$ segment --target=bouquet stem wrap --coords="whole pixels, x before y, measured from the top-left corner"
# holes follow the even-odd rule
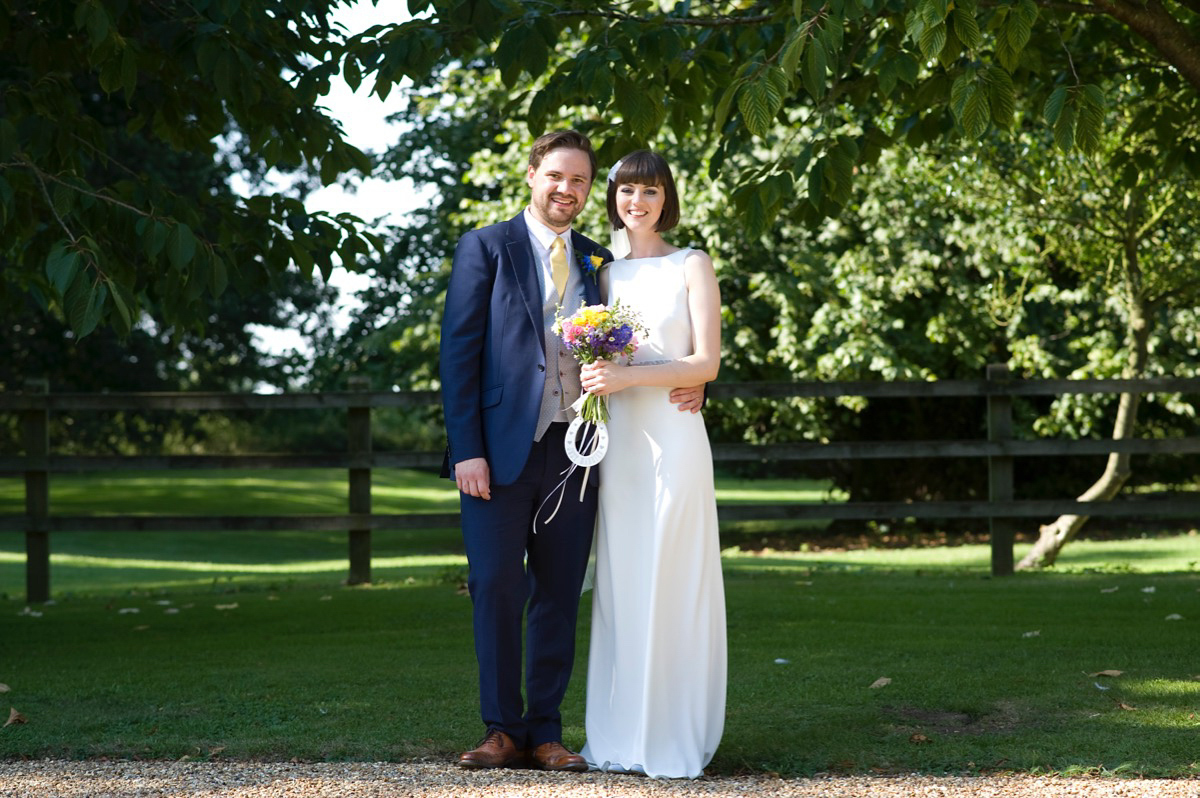
[[[639,345],[638,333],[645,337],[648,333],[639,316],[632,310],[622,307],[618,299],[611,306],[595,305],[582,307],[569,318],[557,317],[554,328],[566,347],[581,364],[590,364],[600,360],[613,360],[623,356],[629,363]],[[556,492],[558,496],[554,509],[544,523],[551,521],[560,507],[567,481],[580,465],[585,468],[579,497],[582,502],[590,468],[602,459],[607,450],[608,438],[606,425],[609,419],[606,397],[585,392],[571,407],[578,414],[568,429],[564,445],[572,464],[563,474],[563,480],[544,502],[543,506]],[[581,425],[592,425],[584,431],[584,450],[580,449],[578,437]]]

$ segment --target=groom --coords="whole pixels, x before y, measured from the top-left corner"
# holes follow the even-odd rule
[[[466,233],[456,248],[446,298],[440,345],[440,372],[448,445],[445,473],[454,478],[460,491],[462,532],[467,556],[482,717],[488,731],[478,747],[460,755],[459,765],[469,768],[528,766],[549,770],[585,771],[586,761],[562,745],[560,707],[574,663],[577,609],[591,544],[597,502],[596,469],[580,498],[584,469],[577,469],[567,482],[558,511],[550,521],[559,485],[570,464],[563,447],[572,404],[580,394],[579,366],[552,331],[558,306],[566,317],[582,305],[600,303],[597,281],[580,267],[595,255],[609,262],[612,253],[570,228],[588,198],[596,170],[596,157],[587,137],[571,130],[544,134],[533,145],[525,175],[531,197],[526,209],[510,220]],[[699,408],[698,390],[673,395],[681,410]],[[525,700],[522,696],[522,622],[527,610],[524,665]]]

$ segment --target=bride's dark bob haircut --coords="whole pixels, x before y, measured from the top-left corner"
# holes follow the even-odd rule
[[[664,202],[661,214],[655,228],[656,232],[664,232],[676,227],[680,218],[680,207],[675,183],[669,166],[663,156],[648,150],[637,150],[621,159],[616,172],[607,183],[607,212],[610,223],[614,229],[622,229],[626,227],[619,217],[616,206],[616,192],[619,185],[632,183],[662,187],[664,195]]]

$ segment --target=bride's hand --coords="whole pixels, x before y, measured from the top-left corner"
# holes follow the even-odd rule
[[[581,384],[584,390],[594,395],[601,396],[617,392],[629,386],[626,377],[627,367],[605,360],[599,360],[591,364],[586,364],[581,367]]]

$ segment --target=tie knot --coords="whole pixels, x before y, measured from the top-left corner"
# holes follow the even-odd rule
[[[561,236],[555,236],[550,246],[550,252],[559,252],[565,250],[565,242]]]

